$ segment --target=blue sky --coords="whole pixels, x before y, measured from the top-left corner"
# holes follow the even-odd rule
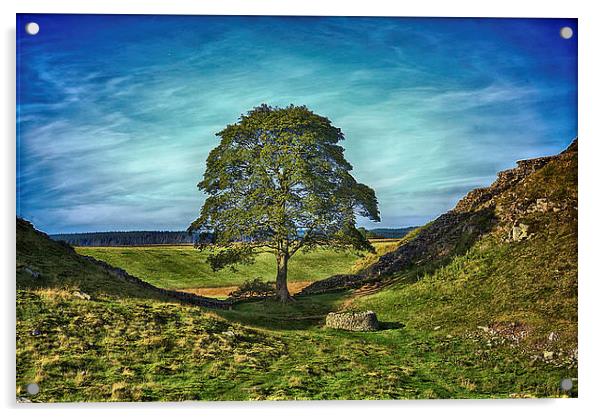
[[[327,117],[347,135],[343,144],[357,180],[373,187],[380,202],[382,223],[359,222],[367,227],[394,227],[423,224],[451,208],[469,190],[491,183],[499,170],[511,168],[516,160],[558,153],[577,135],[577,21],[573,19],[468,19],[160,16],[60,15],[18,15],[17,20],[17,197],[17,213],[48,233],[113,230],[182,230],[196,217],[205,197],[195,186],[202,177],[207,153],[219,143],[215,133],[261,102],[279,106],[302,104]],[[37,36],[26,35],[24,25],[32,20],[41,25]],[[572,27],[576,36],[566,41],[558,34],[563,25]]]

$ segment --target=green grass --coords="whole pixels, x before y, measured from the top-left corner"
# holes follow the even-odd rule
[[[518,349],[508,346],[488,347],[480,341],[456,336],[450,339],[440,332],[415,329],[410,323],[405,327],[370,333],[354,333],[323,329],[320,322],[287,320],[283,319],[327,312],[342,300],[333,295],[303,300],[288,306],[257,303],[231,312],[208,313],[199,308],[157,301],[123,300],[109,298],[86,301],[73,299],[71,293],[58,290],[19,290],[17,300],[17,395],[23,395],[26,383],[37,382],[41,389],[34,401],[159,401],[214,400],[473,398],[541,396],[561,396],[557,381],[567,376],[566,370],[550,365],[530,362]],[[240,324],[240,319],[255,321],[254,328]]]
[[[546,350],[566,355],[577,345],[577,300],[576,241],[567,246],[558,241],[551,246],[543,236],[528,241],[499,245],[491,238],[481,241],[464,255],[455,257],[449,264],[432,271],[414,269],[399,275],[400,282],[375,294],[356,299],[352,306],[357,309],[371,309],[377,312],[382,319],[407,323],[419,331],[429,331],[439,326],[439,331],[462,337],[480,331],[478,326],[490,326],[518,323],[529,330],[529,335],[522,342],[523,348],[533,348],[533,353],[541,354]],[[552,331],[558,336],[558,340],[551,344],[547,338]],[[417,281],[408,286],[407,281]]]
[[[230,323],[198,308],[163,302],[105,298],[88,301],[74,299],[71,292],[56,290],[18,291],[17,304],[17,395],[23,395],[26,383],[36,382],[42,388],[35,401],[166,401],[222,399],[245,399],[245,386],[239,384],[248,375],[254,373],[283,354],[286,346],[277,338]]]
[[[242,304],[232,311],[209,311],[172,302],[127,283],[116,280],[57,244],[18,226],[17,331],[17,396],[24,396],[27,383],[37,382],[42,390],[32,401],[147,401],[304,399],[500,398],[534,396],[563,396],[558,384],[562,378],[576,376],[576,370],[563,365],[531,360],[532,352],[525,352],[522,345],[492,344],[467,332],[474,324],[488,321],[462,317],[461,305],[471,287],[454,299],[442,288],[455,279],[465,283],[468,277],[484,279],[471,264],[488,257],[476,250],[415,283],[392,287],[370,297],[354,299],[352,308],[373,308],[387,329],[372,333],[355,333],[323,329],[323,317],[349,301],[350,292],[299,298],[297,302],[284,305],[271,300]],[[43,277],[35,279],[23,271],[25,266],[35,268]],[[92,297],[90,301],[74,297],[75,290],[87,291]],[[509,257],[513,253],[495,249],[489,256]],[[482,302],[468,305],[484,311],[487,300],[484,296]],[[411,270],[406,273],[421,275],[423,271]]]
[[[222,287],[238,285],[248,279],[261,278],[267,281],[275,280],[276,264],[274,255],[267,253],[260,254],[254,264],[238,266],[235,272],[229,268],[214,272],[206,261],[208,255],[189,246],[148,246],[144,247],[76,247],[78,253],[93,257],[124,269],[133,275],[141,278],[159,287],[173,289],[211,287]],[[366,254],[349,251],[342,252],[326,249],[318,249],[309,253],[299,252],[290,259],[288,277],[289,282],[318,280],[337,274],[349,273],[353,271],[356,263],[363,262]],[[375,247],[382,253],[384,248],[394,248],[395,242],[386,241],[375,243]]]

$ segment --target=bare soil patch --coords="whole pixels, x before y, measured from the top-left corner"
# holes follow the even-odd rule
[[[188,288],[177,290],[179,291],[192,293],[198,295],[209,297],[213,297],[226,298],[232,292],[236,290],[239,286],[227,286],[223,287],[214,287],[192,288]],[[288,283],[289,292],[293,295],[299,292],[304,288],[311,284],[314,281],[297,281]]]

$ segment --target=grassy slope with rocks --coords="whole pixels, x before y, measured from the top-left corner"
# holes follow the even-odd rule
[[[543,363],[563,371],[566,376],[576,377],[577,349],[577,148],[576,141],[565,153],[551,159],[542,167],[491,199],[477,200],[475,204],[459,203],[460,207],[475,211],[485,206],[493,207],[495,221],[492,229],[467,251],[452,257],[438,267],[428,264],[411,266],[396,273],[400,282],[372,295],[358,299],[354,303],[355,308],[376,310],[382,319],[403,322],[415,330],[477,339],[489,344],[513,344],[527,356],[532,364]],[[512,234],[521,224],[527,231],[523,237]]]

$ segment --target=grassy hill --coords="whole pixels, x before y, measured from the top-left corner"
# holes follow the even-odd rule
[[[240,304],[230,311],[212,311],[182,304],[149,290],[115,278],[68,247],[52,241],[21,220],[17,224],[17,396],[23,396],[26,383],[37,382],[42,390],[32,401],[143,401],[284,399],[499,398],[577,396],[577,386],[567,394],[559,388],[563,378],[577,378],[577,143],[557,157],[521,163],[516,170],[505,171],[492,186],[471,193],[449,213],[417,230],[384,251],[390,254],[363,258],[351,268],[372,281],[364,288],[301,297],[286,306],[271,300]],[[323,317],[332,310],[375,310],[384,327],[379,332],[353,333],[322,328]]]
[[[238,285],[248,279],[261,278],[267,281],[275,281],[276,263],[274,255],[268,253],[260,254],[254,264],[238,266],[234,272],[229,268],[214,272],[206,261],[208,253],[199,251],[191,246],[135,246],[131,247],[77,247],[76,251],[81,254],[90,256],[126,270],[131,274],[139,277],[159,287],[175,289],[211,287],[225,287]],[[300,252],[290,259],[288,282],[313,281],[325,278],[332,275],[352,272],[356,262],[361,263],[368,254],[351,251],[339,252],[328,249],[320,249],[307,253]],[[395,246],[395,242],[374,242],[375,247],[383,253],[383,249],[392,250]]]
[[[565,369],[567,375],[576,376],[577,350],[577,142],[559,156],[540,161],[542,166],[505,184],[507,177],[518,173],[507,172],[491,187],[473,192],[458,204],[455,211],[476,213],[487,207],[493,214],[484,234],[469,248],[427,263],[415,259],[407,266],[392,274],[393,284],[374,294],[355,299],[353,308],[377,310],[384,319],[403,322],[420,331],[438,330],[436,332],[469,337],[495,344],[505,343],[514,344],[529,354],[533,362],[546,362]],[[409,256],[401,247],[396,251],[386,256]],[[430,233],[427,225],[421,233]],[[403,259],[396,259],[399,265]]]

